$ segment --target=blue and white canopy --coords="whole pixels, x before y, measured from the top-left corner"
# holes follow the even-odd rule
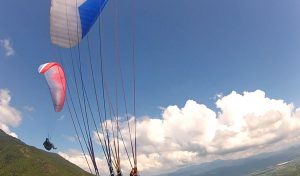
[[[74,46],[78,44],[85,36],[89,31],[95,22],[102,11],[105,5],[108,0],[51,0],[50,19],[50,33],[52,42],[57,45],[65,48],[69,48]]]

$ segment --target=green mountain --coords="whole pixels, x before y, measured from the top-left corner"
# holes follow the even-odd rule
[[[8,135],[1,130],[0,131],[0,176],[93,176],[77,166],[69,162],[57,154],[47,152],[28,145],[19,140]]]
[[[282,163],[272,166],[263,170],[258,171],[251,174],[248,176],[300,176],[300,158],[297,158],[297,159]]]
[[[160,176],[206,176],[300,176],[300,146],[299,145],[291,147],[285,149],[273,152],[259,154],[248,158],[239,159],[235,160],[218,160],[198,165],[189,166],[184,168],[179,169],[173,172],[162,174]]]

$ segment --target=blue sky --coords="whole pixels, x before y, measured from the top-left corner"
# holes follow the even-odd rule
[[[182,1],[166,0],[160,1],[136,0],[136,22],[135,26],[136,42],[137,103],[137,116],[147,115],[159,118],[162,111],[159,107],[166,107],[170,105],[177,105],[182,108],[189,98],[205,105],[216,111],[214,96],[222,92],[225,96],[233,91],[242,92],[260,89],[266,92],[267,96],[276,99],[282,99],[289,103],[293,102],[296,106],[300,104],[299,84],[300,78],[299,60],[300,56],[300,2],[296,0],[263,1],[259,0],[244,1],[236,0],[194,0]],[[36,72],[39,65],[52,60],[58,57],[57,48],[51,44],[49,32],[49,15],[50,1],[42,1],[30,0],[24,1],[11,0],[0,2],[0,39],[9,39],[15,51],[14,56],[5,56],[5,50],[1,47],[0,60],[0,89],[8,89],[12,97],[11,105],[22,112],[22,123],[16,128],[10,128],[25,142],[40,148],[43,140],[49,132],[60,149],[78,148],[78,144],[66,140],[64,136],[74,136],[74,132],[69,119],[66,109],[60,113],[53,112],[50,96],[44,78]],[[126,91],[132,91],[130,74],[131,54],[130,37],[132,28],[131,23],[131,10],[130,1],[118,1],[120,17],[120,51],[126,86]],[[109,75],[114,67],[114,12],[113,3],[109,2],[102,15],[103,43],[107,80],[113,80],[114,75]],[[93,42],[97,42],[97,28],[91,30],[89,37]],[[25,106],[34,107],[34,112],[23,110]],[[92,48],[94,55],[98,54],[97,47]],[[86,45],[83,40],[82,50],[86,51]],[[87,56],[87,52],[83,52],[83,58]],[[130,93],[127,99],[132,100]],[[56,120],[63,116],[63,120]]]

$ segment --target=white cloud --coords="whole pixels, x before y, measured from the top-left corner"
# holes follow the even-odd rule
[[[28,112],[34,112],[35,110],[36,109],[32,106],[26,105],[28,106],[24,106],[23,109]]]
[[[3,125],[0,121],[0,129],[4,131],[6,133],[16,138],[18,138],[17,134],[13,132],[11,132],[8,126],[4,124]]]
[[[223,93],[218,93],[211,98],[210,99],[215,101],[216,100],[221,99],[223,97]]]
[[[86,155],[87,160],[85,158],[82,152],[79,151],[74,149],[71,149],[65,152],[58,152],[58,154],[67,160],[80,167],[88,172],[90,172],[88,165],[86,161],[89,161],[88,162],[90,167],[93,173],[94,173],[93,166],[90,159],[88,155]],[[97,169],[101,171],[101,174],[106,173],[106,176],[108,173],[106,161],[97,157],[96,158],[96,162],[98,167],[100,167]]]
[[[61,121],[66,117],[63,115],[62,115],[56,120]]]
[[[14,133],[10,131],[9,126],[16,127],[19,125],[22,119],[21,114],[19,111],[10,105],[11,98],[9,90],[5,89],[0,89],[0,129],[1,129],[8,134],[12,135],[12,136],[16,137],[18,136]]]
[[[71,142],[76,142],[77,141],[77,137],[76,136],[62,135],[62,137]]]
[[[188,100],[184,107],[170,106],[164,109],[161,118],[155,119],[148,117],[139,118],[137,122],[138,160],[138,167],[142,175],[146,175],[175,169],[179,167],[220,159],[235,159],[249,157],[264,152],[268,152],[278,150],[296,144],[300,141],[300,108],[296,109],[293,105],[280,100],[268,98],[263,91],[258,90],[253,92],[244,92],[242,95],[234,91],[228,95],[217,96],[216,105],[219,111],[215,112],[206,106],[198,103],[192,100]],[[127,121],[120,124],[128,151],[130,150],[129,135],[127,127]],[[130,168],[124,150],[121,155],[124,170],[128,172]],[[129,122],[132,126],[133,119]],[[125,148],[121,145],[122,150]]]
[[[13,47],[12,48],[12,44],[10,40],[8,39],[1,39],[0,42],[1,45],[5,51],[5,55],[8,56],[13,56],[15,53],[15,51]]]

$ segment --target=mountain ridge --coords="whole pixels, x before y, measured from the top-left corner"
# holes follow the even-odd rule
[[[10,136],[0,129],[0,176],[62,176],[93,176],[80,168],[74,164],[69,162],[59,155],[55,153],[47,152],[28,145],[16,138]]]
[[[278,151],[259,154],[248,158],[244,158],[235,160],[218,160],[214,161],[186,167],[177,170],[173,172],[164,173],[159,175],[163,176],[177,176],[181,175],[188,176],[244,176],[249,175],[254,172],[267,169],[268,167],[272,167],[278,164],[286,162],[300,158],[300,146],[294,146]],[[300,169],[299,172],[300,174]]]

